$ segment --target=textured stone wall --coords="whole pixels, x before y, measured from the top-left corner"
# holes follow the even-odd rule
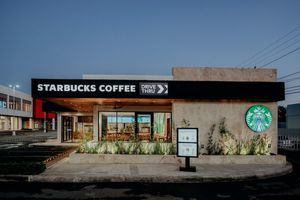
[[[202,67],[198,68],[194,67],[177,67],[172,70],[174,80],[191,80],[214,81],[253,81],[272,82],[276,81],[277,77],[277,73],[276,69],[264,69],[242,68],[214,68]]]
[[[242,138],[252,137],[255,133],[248,128],[245,121],[245,114],[250,107],[257,104],[266,106],[271,110],[273,117],[273,121],[271,127],[266,131],[264,133],[271,137],[272,142],[271,147],[271,152],[277,154],[277,102],[257,102],[235,101],[223,99],[225,100],[213,101],[205,101],[201,100],[197,101],[175,101],[172,106],[173,120],[173,141],[176,142],[176,128],[182,126],[181,122],[184,118],[191,123],[191,127],[197,127],[199,130],[199,143],[204,145],[204,149],[200,150],[204,153],[207,144],[209,128],[215,123],[218,124],[223,117],[225,117],[228,129],[238,138]],[[173,69],[173,76],[174,80],[186,80],[209,81],[243,81],[266,82],[275,82],[277,78],[277,73],[276,69],[264,69],[242,68],[197,68],[177,67]],[[216,128],[216,134],[218,131],[216,126]]]
[[[264,105],[268,107],[272,113],[273,119],[271,127],[267,131],[263,132],[267,134],[271,139],[271,153],[277,153],[277,103],[243,102],[174,102],[172,111],[173,115],[173,138],[174,144],[176,141],[176,128],[182,127],[182,120],[185,119],[190,122],[190,127],[194,127],[198,128],[199,132],[199,144],[204,145],[204,149],[200,151],[204,153],[207,145],[208,139],[208,133],[210,128],[214,123],[217,125],[224,116],[226,119],[227,128],[234,134],[236,138],[240,139],[244,139],[252,137],[255,133],[248,128],[245,119],[245,115],[248,109],[253,105],[259,104]],[[219,134],[218,133],[218,125],[216,126],[215,135]]]

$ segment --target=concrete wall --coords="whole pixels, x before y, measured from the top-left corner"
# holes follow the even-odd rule
[[[199,140],[201,145],[204,144],[204,149],[200,150],[204,153],[207,145],[209,128],[214,124],[218,124],[222,118],[226,117],[226,123],[229,130],[238,138],[243,138],[252,137],[255,133],[248,128],[245,121],[245,115],[248,109],[252,106],[258,104],[267,106],[271,110],[273,117],[273,121],[271,127],[265,132],[271,139],[271,153],[277,153],[277,102],[257,102],[235,101],[224,99],[225,100],[213,101],[205,101],[201,100],[197,101],[175,101],[172,106],[173,118],[173,141],[176,142],[176,128],[183,127],[181,123],[184,118],[191,123],[190,127],[197,127],[199,130]],[[217,81],[243,81],[266,82],[275,82],[277,78],[277,73],[276,69],[264,69],[242,68],[185,68],[180,67],[176,68],[173,68],[173,76],[174,80]],[[217,127],[215,133],[218,132]]]
[[[195,67],[175,67],[172,71],[174,80],[185,80],[218,81],[254,81],[269,82],[273,82],[277,80],[277,73],[276,69],[264,69],[242,68],[221,68]]]
[[[201,150],[201,152],[205,153],[208,140],[208,133],[211,126],[215,123],[216,125],[215,135],[219,134],[218,133],[218,124],[222,118],[226,117],[227,128],[239,139],[244,139],[252,137],[255,133],[248,128],[245,121],[245,115],[248,109],[253,105],[259,104],[264,105],[268,107],[272,113],[273,117],[273,121],[271,126],[268,130],[264,132],[271,138],[271,153],[277,153],[277,104],[275,103],[244,102],[174,102],[173,105],[173,138],[174,144],[176,141],[176,128],[182,127],[182,120],[185,119],[190,122],[190,127],[194,127],[198,128],[199,132],[199,144],[204,145],[204,149]]]

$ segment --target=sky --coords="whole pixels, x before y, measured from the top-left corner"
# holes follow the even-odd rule
[[[171,75],[172,67],[180,66],[193,67],[247,67],[260,66],[271,61],[300,46],[298,34],[300,34],[300,1],[296,0],[209,0],[205,1],[181,0],[35,0],[19,1],[13,0],[0,0],[0,84],[4,85],[13,84],[20,84],[20,90],[30,94],[30,78],[82,78],[82,74],[112,74]],[[272,63],[264,68],[276,68],[280,77],[300,70],[300,49]],[[252,56],[272,43],[274,47],[284,41],[274,42],[296,28],[296,30],[283,39],[295,38],[281,47],[286,50],[269,57],[261,53],[262,63],[244,63]],[[287,95],[282,105],[300,103],[300,93]],[[300,86],[300,78],[294,81],[287,82],[286,87]],[[300,73],[288,78],[300,77]]]

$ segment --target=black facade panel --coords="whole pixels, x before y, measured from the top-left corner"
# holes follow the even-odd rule
[[[232,100],[261,101],[279,101],[285,99],[285,92],[284,82],[246,82],[216,81],[167,81],[163,80],[159,81],[131,80],[94,80],[72,79],[32,79],[32,97],[35,98],[143,98],[178,99],[217,100],[221,99]],[[118,89],[115,91],[110,91],[114,87]],[[64,89],[70,89],[71,86],[74,91],[66,90]],[[107,86],[109,91],[103,90]],[[66,88],[61,88],[66,86]]]

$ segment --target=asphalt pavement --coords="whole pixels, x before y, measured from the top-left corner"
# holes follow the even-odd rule
[[[66,182],[62,183],[36,182],[30,182],[26,183],[22,182],[0,182],[0,199],[209,199],[245,199],[254,200],[258,199],[267,200],[277,200],[300,199],[300,153],[296,152],[286,152],[282,151],[279,153],[287,155],[287,160],[293,164],[293,173],[278,177],[259,180],[232,182],[189,183],[137,183],[124,182],[74,183]]]
[[[299,165],[295,165],[293,173],[284,176],[261,180],[236,182],[196,183],[191,184],[173,183],[114,183],[110,182],[94,183],[28,183],[12,182],[0,183],[0,195],[1,199],[172,199],[176,200],[193,199],[202,199],[206,200],[217,199],[236,199],[241,200],[245,199],[254,200],[287,200],[291,199],[296,200],[300,199],[300,180]],[[300,156],[294,153],[288,156],[290,161],[297,161]]]
[[[40,142],[44,142],[48,140],[49,139],[54,139],[58,136],[57,135],[56,131],[49,131],[45,133],[46,132],[40,131],[36,131],[32,132],[16,132],[18,133],[14,136],[7,134],[0,134],[0,150],[11,149],[17,148],[19,147],[26,146],[33,143]]]

